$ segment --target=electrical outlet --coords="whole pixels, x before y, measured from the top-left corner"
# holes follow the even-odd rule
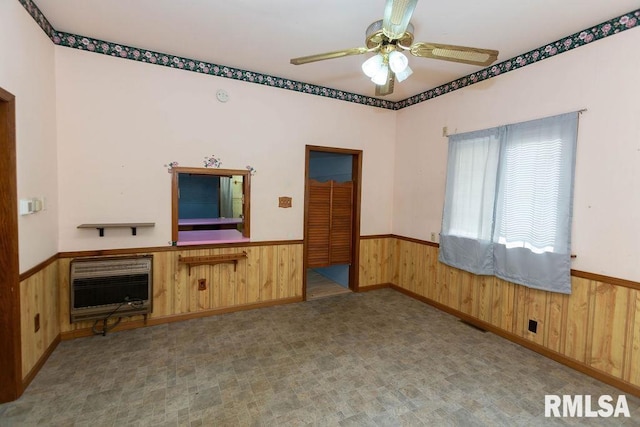
[[[40,328],[40,315],[41,314],[37,313],[34,318],[34,332],[38,332]]]
[[[529,321],[528,328],[529,331],[535,334],[537,331],[538,322],[534,320],[530,319]]]
[[[433,242],[436,242],[436,234],[435,232],[431,232],[431,239],[429,239]]]
[[[206,290],[206,279],[203,278],[198,280],[198,289],[199,291],[203,291]]]

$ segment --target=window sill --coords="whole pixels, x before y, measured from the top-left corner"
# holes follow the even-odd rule
[[[220,230],[207,230],[185,231],[179,231],[177,246],[187,246],[211,244],[220,244],[246,242],[250,242],[250,239],[242,236],[242,233],[234,229],[224,229]]]
[[[179,219],[178,224],[180,226],[188,226],[211,225],[219,226],[228,225],[235,225],[244,223],[242,218],[190,218],[188,219]]]

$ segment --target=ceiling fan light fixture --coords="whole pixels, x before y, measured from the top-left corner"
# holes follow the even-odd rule
[[[395,74],[397,80],[400,82],[404,81],[407,78],[414,72],[412,70],[408,65],[404,70]]]
[[[354,55],[369,54],[373,52],[373,56],[365,60],[361,66],[363,73],[376,84],[375,92],[376,96],[384,96],[392,94],[396,80],[401,83],[414,73],[409,66],[408,56],[402,51],[409,51],[413,57],[428,58],[462,63],[472,65],[487,66],[497,60],[499,52],[495,50],[427,42],[414,42],[414,27],[410,22],[418,0],[385,0],[386,4],[383,19],[371,23],[366,30],[365,46],[295,58],[290,59],[291,64],[297,65]]]
[[[362,69],[365,75],[366,75],[370,78],[374,78],[378,72],[379,72],[383,66],[384,59],[382,55],[376,54],[370,58],[365,61],[362,65]]]
[[[385,85],[389,77],[389,69],[388,67],[385,63],[371,79],[376,85]]]
[[[403,72],[408,66],[408,60],[405,55],[398,51],[393,51],[389,53],[389,66],[394,73],[398,74]]]
[[[407,30],[407,26],[415,8],[418,0],[387,0],[385,8],[383,24],[383,34],[392,40],[400,39]]]

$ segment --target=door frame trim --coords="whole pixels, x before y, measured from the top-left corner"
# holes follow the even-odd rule
[[[0,223],[0,233],[3,237],[0,241],[0,364],[0,403],[7,402],[17,399],[23,393],[22,376],[21,331],[20,304],[20,286],[18,240],[17,174],[16,147],[15,96],[4,89],[0,88],[0,140],[0,187],[2,191],[0,198],[0,217],[4,218]]]
[[[362,172],[362,150],[320,146],[310,145],[305,145],[305,185],[304,216],[303,259],[303,268],[302,295],[303,301],[307,300],[306,290],[307,286],[307,269],[308,243],[309,197],[309,188],[308,184],[309,176],[309,168],[310,152],[313,151],[352,155],[352,180],[354,184],[353,191],[352,237],[352,262],[349,268],[349,288],[354,292],[359,292],[359,270],[360,236],[361,202]]]

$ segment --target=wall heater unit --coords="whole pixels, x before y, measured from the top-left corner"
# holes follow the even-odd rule
[[[152,311],[152,255],[127,257],[104,257],[80,258],[72,260],[70,266],[70,317],[71,323],[83,321],[104,319],[108,317],[121,317],[137,315],[146,315]]]

